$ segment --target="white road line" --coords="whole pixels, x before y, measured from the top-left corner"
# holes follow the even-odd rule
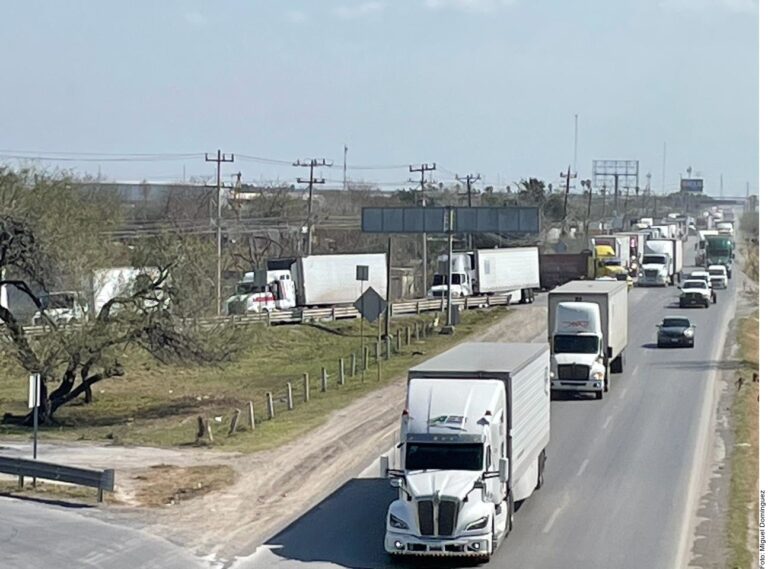
[[[549,520],[542,531],[546,534],[550,531],[556,519],[564,507],[560,506],[554,511]]]
[[[611,415],[607,417],[602,427],[602,429],[606,429],[610,423],[612,419],[612,415]]]
[[[626,395],[627,392],[627,388],[625,388],[621,390],[619,395],[619,399],[624,399]]]
[[[585,459],[582,463],[577,473],[577,476],[581,476],[581,475],[584,471],[589,461],[589,459]]]

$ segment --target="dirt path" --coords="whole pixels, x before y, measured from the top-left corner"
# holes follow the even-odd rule
[[[223,560],[250,552],[265,540],[362,470],[392,443],[405,396],[405,378],[401,378],[382,388],[363,397],[347,407],[332,414],[321,427],[293,442],[278,449],[235,458],[230,463],[240,475],[238,481],[224,492],[213,494],[151,514],[151,531],[188,546],[200,555],[211,555]],[[477,341],[530,341],[544,331],[546,308],[538,303],[533,306],[513,308],[509,316],[471,339]]]
[[[405,397],[405,378],[401,377],[378,390],[368,394],[346,407],[331,414],[326,422],[315,430],[280,448],[248,455],[199,449],[166,449],[70,443],[40,445],[40,456],[45,460],[95,468],[115,468],[118,485],[115,498],[129,507],[112,507],[93,513],[111,521],[139,527],[187,547],[202,557],[224,561],[252,552],[260,544],[360,472],[393,443]],[[186,466],[226,464],[238,473],[237,482],[225,490],[163,508],[136,508],[135,493],[141,482],[134,478],[146,469],[159,464]],[[531,306],[514,307],[498,323],[468,339],[472,341],[530,341],[543,334],[546,324],[546,305],[540,301]],[[7,443],[0,446],[4,454],[26,456],[30,453],[30,444]]]

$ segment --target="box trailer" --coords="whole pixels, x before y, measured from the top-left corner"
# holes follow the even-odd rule
[[[450,289],[452,297],[461,297],[487,295],[520,295],[516,300],[530,303],[533,299],[533,291],[540,287],[539,274],[539,253],[537,247],[521,247],[519,248],[477,249],[470,251],[453,252]],[[447,275],[448,255],[441,255],[438,259],[438,271],[434,276],[432,285],[428,293],[429,298],[444,297],[447,293]]]
[[[548,338],[551,349],[552,388],[557,390],[594,392],[599,400],[610,387],[610,375],[623,372],[628,338],[628,294],[626,284],[620,281],[573,281],[551,291],[548,296]]]
[[[588,279],[594,279],[595,273],[595,267],[594,258],[589,250],[578,253],[548,253],[539,255],[540,287],[545,291],[573,280]]]
[[[525,499],[543,485],[546,450],[550,436],[549,353],[547,344],[464,343],[409,370],[406,402],[401,421],[398,469],[389,469],[388,456],[381,457],[382,472],[398,490],[398,498],[388,507],[384,549],[392,555],[491,557],[512,527],[514,503]]]

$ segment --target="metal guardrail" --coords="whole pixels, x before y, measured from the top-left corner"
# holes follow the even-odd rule
[[[196,320],[197,324],[204,328],[209,328],[219,324],[228,323],[235,325],[247,325],[264,322],[268,324],[281,324],[300,323],[319,320],[334,320],[361,317],[354,306],[336,306],[327,308],[298,308],[251,314],[213,317]],[[420,314],[426,312],[442,311],[446,309],[447,299],[443,298],[436,299],[422,299],[393,302],[390,309],[392,315]],[[511,304],[507,295],[492,296],[488,295],[481,297],[467,297],[453,300],[453,304],[464,309],[469,309],[481,307],[507,305]],[[42,325],[24,327],[26,333],[33,336],[43,334],[47,328]],[[77,324],[71,327],[76,328]]]
[[[23,487],[25,477],[37,478],[97,488],[99,502],[103,502],[103,494],[105,490],[110,492],[114,491],[114,469],[99,471],[32,460],[0,456],[0,473],[17,476],[19,480],[19,488]]]

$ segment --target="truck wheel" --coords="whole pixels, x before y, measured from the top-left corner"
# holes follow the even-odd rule
[[[597,391],[599,392],[595,392],[595,398],[598,400],[602,400],[603,398],[603,391]]]

